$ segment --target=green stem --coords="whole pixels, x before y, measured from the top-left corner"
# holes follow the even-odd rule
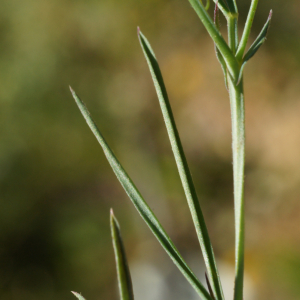
[[[236,1],[234,0],[226,0],[227,4],[228,4],[229,10],[231,13],[238,13],[237,4],[236,6]]]
[[[231,109],[232,129],[232,144],[233,160],[234,194],[235,220],[235,260],[236,264],[235,269],[235,281],[234,300],[243,300],[243,288],[244,266],[244,188],[244,175],[245,153],[245,120],[244,118],[245,114],[244,103],[243,80],[242,79],[237,86],[233,81],[229,75],[228,80],[230,100]]]
[[[232,77],[237,79],[239,74],[239,64],[236,59],[234,53],[227,44],[219,31],[201,3],[197,0],[189,0],[190,3],[199,17],[212,39],[222,55],[226,63],[228,70]],[[226,17],[230,18],[227,15]]]
[[[243,57],[247,43],[250,33],[256,10],[257,6],[259,0],[252,0],[251,5],[249,11],[244,29],[242,36],[236,55],[238,61],[241,61]]]
[[[238,28],[237,24],[238,18],[238,14],[230,14],[228,18],[227,17],[228,35],[228,42],[229,46],[233,53],[237,52],[236,51],[237,46],[238,42],[238,35],[237,28]]]

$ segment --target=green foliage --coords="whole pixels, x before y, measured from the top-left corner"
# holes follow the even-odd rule
[[[175,122],[170,104],[159,66],[153,51],[149,43],[140,31],[138,31],[139,40],[146,58],[154,84],[160,104],[163,116],[168,133],[178,170],[190,210],[201,247],[205,262],[214,292],[218,297],[218,299],[223,299],[223,294],[220,282],[213,251],[204,219],[190,171],[188,165],[183,149]]]
[[[257,38],[244,56],[243,55],[248,39],[257,4],[257,0],[253,0],[240,43],[238,41],[237,32],[238,10],[235,0],[225,0],[215,1],[215,20],[211,19],[207,11],[209,1],[205,8],[201,0],[189,0],[204,26],[215,44],[217,57],[223,70],[226,86],[229,91],[231,110],[234,189],[235,217],[235,230],[236,234],[235,247],[236,264],[234,300],[243,300],[244,264],[244,176],[245,154],[245,136],[243,76],[243,69],[247,61],[253,57],[266,38],[270,23],[272,13],[270,13],[268,20]],[[207,278],[208,292],[192,272],[144,199],[112,151],[99,130],[85,105],[71,88],[72,94],[83,116],[102,148],[107,159],[121,184],[135,207],[172,260],[203,300],[225,300],[212,247],[203,215],[192,178],[180,139],[163,79],[156,57],[148,41],[138,28],[138,37],[151,73],[177,166],[201,248],[208,275]],[[133,299],[133,295],[129,271],[117,221],[111,213],[111,228],[117,266],[118,278],[121,300],[128,300]],[[228,22],[228,44],[226,43],[219,30],[217,14],[219,7]],[[238,56],[243,56],[242,61]]]
[[[238,81],[239,83],[242,77],[244,68],[247,62],[253,57],[260,47],[265,41],[267,38],[268,28],[269,30],[272,14],[272,10],[271,10],[268,18],[267,21],[264,26],[260,33],[256,39],[250,47],[247,52],[244,56],[242,60],[242,67],[241,65]]]
[[[134,300],[132,284],[130,272],[128,266],[125,250],[122,239],[120,229],[118,222],[113,213],[113,210],[111,210],[110,224],[114,251],[117,269],[118,280],[119,286],[120,300]]]
[[[209,295],[205,289],[187,265],[179,253],[177,249],[146,202],[143,198],[126,172],[106,142],[101,133],[92,119],[89,112],[84,104],[71,88],[71,90],[74,98],[81,112],[102,148],[111,166],[117,177],[133,204],[158,240],[175,264],[198,293],[200,295],[205,299],[210,299]]]

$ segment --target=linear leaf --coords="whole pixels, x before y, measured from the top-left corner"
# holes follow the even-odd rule
[[[226,3],[230,12],[233,13],[237,13],[237,9],[236,2],[235,0],[223,0],[227,2]]]
[[[215,50],[216,56],[221,66],[223,72],[225,83],[226,89],[228,90],[227,70],[227,68],[226,63],[223,57],[218,48],[214,45],[215,46]],[[215,6],[214,15],[214,22],[216,26],[218,29],[218,31],[220,27],[219,20],[219,13],[218,2]]]
[[[154,84],[158,97],[163,116],[171,144],[172,150],[174,154],[178,170],[190,210],[202,251],[209,276],[212,282],[213,289],[217,299],[223,299],[223,293],[216,265],[212,247],[207,230],[194,185],[184,152],[176,126],[171,107],[160,69],[153,51],[148,41],[142,33],[138,30],[138,35],[145,57],[147,61]]]
[[[179,253],[176,247],[171,240],[146,202],[112,151],[99,130],[85,105],[70,87],[73,96],[83,116],[102,148],[107,159],[121,184],[134,205],[159,242],[178,268],[201,297],[206,300],[212,300],[209,294],[190,269]]]
[[[243,32],[240,42],[238,46],[238,49],[236,53],[236,57],[238,61],[241,61],[244,54],[244,53],[247,43],[250,33],[256,10],[258,3],[259,0],[252,0],[251,3],[247,18]]]
[[[269,29],[272,16],[272,10],[271,10],[268,17],[267,21],[264,26],[260,33],[256,39],[250,47],[247,52],[243,58],[242,64],[240,70],[237,84],[239,83],[242,77],[244,68],[247,62],[253,57],[260,47],[265,41],[267,37],[267,34]]]
[[[78,300],[84,300],[86,299],[79,294],[79,293],[72,291],[72,292],[75,296],[76,298],[77,296]]]
[[[210,6],[210,0],[206,0],[206,4],[205,9],[207,12]]]
[[[132,285],[131,277],[126,257],[125,250],[122,239],[120,229],[118,222],[113,213],[113,211],[111,208],[110,217],[110,223],[112,239],[115,257],[116,263],[119,291],[121,300],[134,300],[133,290]]]
[[[228,70],[232,77],[237,79],[239,74],[238,72],[239,68],[239,65],[232,51],[222,36],[220,32],[216,27],[213,21],[208,14],[202,4],[199,0],[188,0],[194,9],[201,21],[217,47],[220,51],[226,63]],[[224,11],[224,5],[219,0],[218,5],[220,9],[223,13],[228,15],[228,12]]]
[[[214,295],[210,284],[209,280],[207,276],[207,274],[205,271],[205,277],[209,292],[213,300],[214,300]]]
[[[227,0],[212,0],[216,3],[214,4],[219,4],[217,5],[221,8],[220,9],[224,15],[226,17],[230,12],[229,6],[228,5]]]

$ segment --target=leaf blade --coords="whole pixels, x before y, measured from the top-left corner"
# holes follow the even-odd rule
[[[217,48],[215,44],[214,45],[216,56],[221,66],[221,68],[223,72],[225,84],[226,89],[228,90],[227,68],[226,63],[221,53],[218,48]],[[214,22],[216,26],[219,30],[220,27],[219,22],[219,11],[218,4],[215,5],[214,16]]]
[[[188,165],[181,142],[174,118],[169,100],[160,69],[153,50],[150,44],[143,34],[138,29],[138,35],[142,49],[149,67],[159,101],[172,149],[175,159],[182,184],[187,200],[194,224],[206,266],[209,276],[212,282],[213,289],[217,299],[224,299],[224,298],[212,247],[201,208],[199,202],[196,191]]]
[[[134,300],[134,297],[131,277],[128,265],[124,246],[121,235],[120,228],[119,224],[113,213],[113,211],[111,208],[110,215],[110,224],[112,240],[115,258],[116,263],[118,283],[119,288],[120,300]]]
[[[235,14],[236,13],[238,12],[236,2],[235,0],[225,0],[230,12]]]
[[[236,53],[236,57],[238,61],[241,61],[243,56],[250,33],[252,26],[252,25],[256,11],[256,10],[258,3],[259,0],[252,0],[251,3],[251,4],[247,18],[245,25],[240,42]]]
[[[98,128],[85,105],[70,87],[71,92],[75,101],[87,123],[103,150],[106,157],[118,179],[132,202],[135,207],[152,232],[175,264],[199,295],[206,300],[211,300],[210,295],[185,262],[175,246],[142,196],[110,148]]]
[[[85,300],[85,298],[83,296],[76,292],[72,291],[71,291],[75,296],[75,298],[76,296],[78,300]]]
[[[265,41],[267,38],[268,31],[270,26],[272,15],[272,9],[270,12],[267,20],[261,31],[256,39],[250,47],[247,52],[243,58],[242,63],[239,74],[237,83],[238,85],[242,77],[244,68],[246,64],[256,53],[261,46]]]
[[[215,44],[220,51],[226,63],[228,70],[232,77],[237,79],[239,74],[239,65],[235,56],[230,48],[224,39],[212,20],[199,0],[189,0],[190,3],[200,19]],[[219,6],[220,10],[224,13],[224,4],[222,7],[222,2],[218,1],[218,6]]]

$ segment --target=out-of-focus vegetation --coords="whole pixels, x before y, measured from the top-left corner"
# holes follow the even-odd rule
[[[70,290],[82,291],[87,299],[116,299],[115,269],[109,229],[109,208],[113,207],[122,227],[123,236],[133,273],[133,284],[145,276],[140,269],[154,276],[144,279],[145,289],[157,284],[152,299],[168,297],[155,292],[161,282],[167,283],[178,272],[172,264],[165,265],[165,255],[131,206],[109,167],[100,149],[76,108],[68,89],[70,83],[85,100],[107,139],[185,257],[201,262],[196,236],[187,233],[192,226],[152,83],[136,35],[136,26],[140,26],[151,42],[160,63],[183,142],[216,253],[221,264],[230,266],[233,261],[234,243],[230,116],[228,96],[224,86],[222,72],[214,56],[213,44],[187,1],[130,0],[70,1],[65,0],[25,1],[2,0],[0,14],[0,174],[0,298],[4,300],[73,299]],[[245,70],[246,124],[247,133],[246,162],[246,272],[256,299],[294,299],[299,295],[300,265],[300,75],[300,3],[296,0],[288,2],[266,0],[260,2],[253,30],[252,41],[261,28],[271,7],[274,13],[268,41]],[[251,1],[238,0],[241,25]],[[153,263],[156,269],[143,268],[141,261]]]

